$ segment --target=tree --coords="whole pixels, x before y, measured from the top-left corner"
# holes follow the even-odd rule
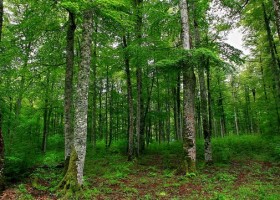
[[[71,150],[73,143],[73,137],[72,116],[72,110],[73,78],[74,58],[74,54],[75,32],[76,27],[75,20],[75,13],[74,13],[69,10],[68,11],[68,16],[69,14],[68,21],[67,34],[66,38],[67,42],[66,47],[66,69],[65,73],[64,106],[64,121],[65,153],[65,162],[66,160],[65,166],[68,166],[68,164],[70,157]]]
[[[74,138],[73,146],[72,146],[70,158],[68,168],[66,173],[60,185],[67,191],[66,196],[75,194],[83,184],[83,174],[84,166],[86,151],[87,127],[88,101],[88,95],[89,79],[91,60],[91,53],[92,37],[93,29],[92,25],[93,21],[93,15],[92,10],[85,10],[83,13],[82,35],[81,50],[81,63],[78,75],[77,91],[77,95],[75,101]]]
[[[2,120],[3,116],[2,111],[1,98],[0,100],[0,190],[1,192],[4,188],[4,143],[2,127]],[[2,33],[3,21],[3,0],[0,0],[0,48],[1,48]],[[0,51],[2,51],[2,49],[0,49]]]
[[[127,41],[126,36],[123,36],[123,42],[124,56],[125,70],[126,74],[127,92],[128,110],[128,161],[131,161],[133,158],[133,150],[134,146],[133,142],[134,128],[134,113],[133,106],[132,87],[130,70],[130,66],[128,54],[127,49]]]
[[[195,86],[196,80],[193,66],[189,66],[186,62],[183,65],[183,75],[184,97],[184,108],[183,131],[183,145],[185,156],[185,161],[186,173],[192,173],[196,171],[196,153],[195,130]],[[179,4],[181,17],[182,35],[182,39],[183,49],[187,50],[191,50],[190,37],[190,31],[189,20],[188,7],[187,0],[180,0]]]
[[[277,31],[279,39],[280,41],[280,5],[279,0],[272,0],[275,14],[275,18]]]

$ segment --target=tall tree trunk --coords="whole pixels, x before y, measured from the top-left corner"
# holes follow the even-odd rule
[[[211,96],[211,92],[210,88],[211,90],[210,83],[211,83],[210,78],[210,65],[208,61],[206,67],[206,72],[207,86],[208,96],[207,94],[208,98],[207,100],[208,106],[208,114],[209,132],[210,137],[212,137],[213,130],[212,129],[213,120],[212,117],[212,111]]]
[[[96,125],[97,111],[97,81],[96,72],[97,64],[96,66],[97,60],[97,32],[98,34],[97,20],[95,20],[95,29],[94,46],[93,53],[92,76],[93,80],[92,91],[93,94],[92,99],[92,117],[91,124],[92,122],[91,131],[91,140],[93,145],[93,149],[97,148],[96,147],[96,141],[97,129]]]
[[[2,114],[1,105],[0,108],[0,192],[4,190],[5,186],[4,175],[4,142],[2,128],[2,116],[3,118]]]
[[[70,190],[75,193],[80,188],[83,183],[83,174],[86,151],[87,127],[88,103],[88,94],[89,78],[91,62],[91,53],[92,39],[93,27],[92,23],[93,19],[93,15],[92,11],[88,10],[84,12],[83,16],[82,31],[81,54],[81,64],[78,75],[77,90],[77,95],[75,101],[75,112],[74,135],[74,144],[71,150],[70,160],[69,162],[68,169],[62,182],[62,184],[66,190]]]
[[[149,87],[147,83],[147,95],[148,93],[146,105],[145,109],[143,122],[146,122],[147,117],[150,107],[152,97],[152,93],[155,80],[155,77],[154,72],[152,78],[151,82],[151,86]],[[145,127],[146,131],[147,130],[146,123],[144,123]],[[144,143],[146,142],[142,143],[140,144],[146,144]],[[147,134],[146,135],[147,137]]]
[[[73,83],[73,79],[74,57],[74,53],[75,31],[76,27],[75,20],[75,14],[69,11],[67,36],[66,37],[67,42],[66,47],[66,64],[65,79],[64,100],[64,124],[65,146],[65,167],[68,167],[68,164],[73,143],[73,136],[72,117],[71,111],[72,109]]]
[[[183,145],[185,156],[185,167],[186,173],[191,173],[196,171],[196,153],[195,130],[195,90],[196,80],[193,66],[188,66],[184,62],[183,82],[184,92],[184,115],[183,126],[184,124],[183,133]],[[181,16],[182,34],[182,39],[183,47],[186,51],[190,49],[190,33],[189,20],[188,7],[187,0],[179,0],[179,4]]]
[[[207,163],[211,163],[213,162],[212,155],[211,138],[211,135],[209,129],[209,122],[207,105],[208,101],[207,100],[207,91],[206,87],[205,82],[204,68],[200,67],[199,68],[199,78],[200,88],[201,106],[202,124],[203,128],[204,142],[204,148],[205,162]]]
[[[182,140],[182,131],[183,131],[182,127],[182,123],[181,106],[181,72],[178,72],[177,79],[177,86],[176,90],[177,90],[176,94],[177,114],[177,133],[179,140]]]
[[[238,112],[238,107],[236,105],[236,98],[237,100],[236,95],[237,91],[236,90],[235,81],[233,77],[232,80],[232,84],[231,82],[232,88],[232,93],[234,108],[234,116],[235,126],[236,134],[239,135],[239,130],[238,119],[237,110]]]
[[[174,125],[174,131],[175,139],[178,140],[179,140],[178,129],[178,120],[177,113],[178,115],[177,108],[177,104],[176,97],[177,91],[176,93],[176,88],[175,86],[172,90],[173,98],[173,109]]]
[[[4,142],[2,132],[2,108],[1,110],[2,105],[0,103],[0,192],[4,190],[5,185],[4,180]],[[0,0],[0,44],[2,40],[2,36],[3,18],[3,11],[4,13],[3,6],[3,0]]]
[[[105,115],[106,119],[105,122],[106,120],[105,140],[105,146],[107,149],[108,145],[108,135],[109,137],[108,128],[108,100],[109,86],[109,82],[108,71],[109,69],[107,64],[106,71],[106,87],[105,102],[105,113],[106,111]]]
[[[219,110],[220,118],[220,125],[221,131],[220,129],[221,137],[224,137],[226,132],[226,121],[223,102],[223,97],[221,88],[220,77],[218,77],[219,94],[218,101]]]
[[[77,179],[79,184],[82,185],[83,181],[83,173],[84,163],[86,151],[87,119],[88,101],[88,93],[89,77],[91,61],[91,54],[92,38],[93,28],[92,23],[93,19],[93,15],[92,11],[85,11],[83,18],[83,22],[82,29],[83,31],[82,35],[83,37],[81,45],[81,67],[79,71],[78,77],[77,92],[77,96],[75,102],[75,113],[74,136],[74,151],[77,151],[78,159],[76,163],[77,167]]]
[[[109,136],[108,147],[110,147],[112,143],[113,137],[113,121],[114,123],[113,118],[113,94],[114,84],[112,81],[111,86],[110,94],[109,107]]]
[[[102,121],[102,90],[103,92],[102,83],[102,79],[100,79],[99,94],[99,131],[101,139],[103,139],[103,132],[102,128],[103,130]]]
[[[137,146],[137,150],[136,155],[139,156],[141,151],[143,151],[145,146],[144,135],[144,107],[143,100],[142,81],[142,77],[143,75],[141,63],[139,56],[140,55],[137,55],[136,62],[137,67],[136,71],[137,85],[137,107],[136,122],[136,126]],[[136,17],[136,25],[135,29],[137,42],[139,46],[139,48],[141,47],[142,31],[142,8],[143,0],[134,0],[135,9]]]
[[[42,152],[45,153],[46,153],[47,147],[47,138],[49,125],[48,120],[50,114],[49,111],[49,83],[50,73],[48,69],[47,73],[46,82],[46,90],[44,106],[43,123],[43,131],[42,148]]]
[[[166,100],[166,110],[167,114],[166,127],[166,138],[169,145],[170,142],[170,138],[171,126],[171,122],[170,120],[171,116],[170,101],[170,87],[168,84],[167,94],[168,92],[168,98]]]
[[[262,3],[265,26],[267,34],[269,45],[272,60],[271,67],[271,74],[273,74],[273,85],[272,85],[275,92],[274,98],[275,102],[276,111],[277,115],[278,127],[278,131],[280,128],[280,119],[279,110],[280,92],[280,68],[277,68],[277,55],[275,55],[275,51],[273,37],[269,23],[269,19],[266,12],[265,4],[263,3]],[[279,6],[279,3],[278,4]]]
[[[128,125],[128,161],[131,161],[133,158],[133,151],[134,145],[133,146],[134,124],[133,116],[134,118],[133,107],[132,86],[131,79],[130,66],[128,54],[126,51],[127,51],[127,45],[126,36],[123,36],[123,46],[125,53],[124,57],[126,77],[127,87],[127,97],[129,110]]]
[[[205,162],[208,163],[212,163],[213,161],[212,157],[211,136],[209,129],[209,122],[207,104],[208,103],[207,98],[207,90],[205,82],[205,76],[204,71],[205,73],[205,68],[209,67],[209,59],[203,58],[202,59],[201,65],[202,66],[198,67],[198,71],[200,90],[200,109],[202,120],[202,125],[204,140],[204,148]],[[193,2],[194,20],[195,44],[196,42],[196,44],[197,49],[199,47],[201,42],[200,39],[200,34],[199,25],[197,19],[197,10],[195,2]],[[200,120],[200,115],[199,118]]]
[[[3,21],[3,16],[4,12],[3,5],[3,0],[0,0],[0,43],[2,40],[2,35]]]
[[[279,39],[280,41],[280,4],[279,0],[272,0],[275,14],[275,18],[277,31]]]
[[[249,86],[245,85],[245,95],[246,111],[246,121],[248,133],[252,133],[253,132],[252,127],[252,125],[251,120],[252,122],[251,104],[249,90]]]

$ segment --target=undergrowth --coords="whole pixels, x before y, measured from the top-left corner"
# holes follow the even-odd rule
[[[280,190],[275,186],[280,182],[274,177],[279,177],[280,137],[265,137],[258,135],[243,135],[239,136],[228,136],[224,138],[213,138],[212,142],[214,165],[210,166],[204,165],[203,140],[197,139],[198,172],[193,176],[182,176],[177,174],[177,169],[182,159],[183,151],[181,142],[160,143],[152,143],[139,158],[135,158],[132,163],[127,161],[126,152],[126,141],[113,142],[111,148],[106,148],[103,141],[98,141],[95,149],[88,143],[85,167],[85,176],[84,199],[100,199],[117,198],[126,199],[138,197],[137,199],[180,199],[184,198],[195,199],[278,199]],[[18,187],[18,192],[21,196],[25,195],[27,199],[39,193],[47,193],[50,198],[55,197],[55,189],[62,177],[63,168],[58,167],[63,161],[63,149],[53,145],[53,149],[45,154],[38,154],[34,161],[38,162],[32,170],[28,169],[31,164],[25,164],[26,160],[19,158],[8,157],[8,162],[13,163],[6,167],[10,174],[14,171],[19,170],[15,173],[22,173],[25,169],[30,171],[29,178],[25,181],[21,181]],[[60,145],[62,138],[56,136],[55,141]],[[34,194],[25,188],[29,185],[35,192]]]

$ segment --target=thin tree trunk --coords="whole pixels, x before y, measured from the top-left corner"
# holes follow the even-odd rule
[[[103,91],[102,84],[102,80],[100,80],[99,96],[99,131],[101,139],[103,139],[103,136],[102,131],[103,133],[102,126],[102,89]]]
[[[171,114],[170,103],[170,99],[168,98],[167,97],[166,104],[167,119],[166,122],[166,137],[168,144],[170,143],[170,139],[171,125],[171,120],[170,122]],[[168,97],[170,97],[170,88],[168,85],[167,94],[168,92]]]
[[[65,167],[68,167],[68,164],[73,143],[73,135],[72,118],[71,109],[72,111],[72,107],[73,85],[73,79],[74,57],[74,47],[75,31],[76,27],[75,22],[75,14],[69,11],[67,36],[66,37],[67,41],[66,48],[66,67],[65,76],[64,105],[64,124],[65,146]]]
[[[105,146],[107,149],[108,145],[108,135],[109,137],[108,128],[108,101],[109,85],[108,69],[109,71],[108,66],[107,64],[106,71],[106,90],[105,105],[105,111],[106,123],[105,138]]]
[[[178,129],[178,120],[177,113],[178,115],[177,108],[177,104],[176,97],[177,91],[176,93],[176,88],[175,86],[172,90],[173,98],[173,109],[174,125],[174,131],[175,139],[178,140],[179,140]]]
[[[43,123],[43,131],[42,148],[42,152],[45,153],[46,153],[47,147],[47,139],[49,123],[48,122],[48,116],[50,115],[49,110],[49,79],[50,74],[49,69],[47,73],[46,88],[47,86],[46,90],[44,106]]]
[[[204,146],[205,162],[207,163],[211,163],[213,162],[212,155],[211,138],[211,135],[209,129],[209,122],[207,105],[208,101],[207,100],[207,91],[206,87],[205,82],[204,68],[199,67],[199,78],[200,88],[201,106],[202,124],[203,128],[204,142]]]
[[[208,105],[208,114],[209,130],[209,134],[211,138],[212,136],[213,131],[212,129],[213,121],[212,116],[213,118],[212,111],[212,106],[211,102],[212,104],[211,97],[211,87],[210,82],[211,84],[210,73],[210,67],[209,62],[207,62],[206,69],[207,85],[208,97],[207,101]]]
[[[232,91],[233,104],[234,108],[234,114],[235,128],[236,134],[239,135],[239,130],[238,119],[237,110],[238,112],[238,107],[236,105],[236,99],[237,101],[236,94],[237,92],[235,84],[235,78],[233,75],[231,83]]]
[[[97,22],[95,24],[95,29],[94,46],[93,55],[92,74],[93,81],[92,92],[93,93],[92,100],[92,117],[91,124],[92,122],[91,133],[91,140],[93,145],[93,149],[97,148],[96,147],[96,140],[97,130],[96,126],[97,110],[97,88],[96,90],[97,84],[96,70],[97,66],[96,64],[97,60],[97,32],[98,34]],[[98,20],[94,20],[96,21]]]
[[[224,108],[223,101],[223,97],[221,88],[220,77],[218,77],[219,94],[218,101],[219,110],[220,118],[220,129],[221,137],[224,137],[226,132],[226,122]]]
[[[127,96],[129,110],[128,125],[128,161],[131,161],[133,158],[133,152],[134,144],[133,146],[134,123],[133,117],[134,115],[133,110],[133,106],[132,87],[131,78],[130,67],[129,58],[127,53],[126,51],[124,57],[126,75],[127,77],[127,92],[128,98]],[[127,50],[127,45],[126,36],[123,36],[123,47],[125,51]]]
[[[184,115],[183,126],[184,124],[183,133],[183,145],[185,156],[185,167],[186,173],[191,173],[196,171],[196,153],[195,130],[195,90],[196,80],[194,72],[194,68],[192,66],[188,66],[184,62],[183,82],[184,90]],[[188,7],[187,0],[179,0],[179,4],[181,16],[182,34],[182,39],[183,47],[186,51],[190,49],[190,33],[189,20]]]
[[[113,102],[114,104],[113,99],[113,92],[114,86],[112,81],[111,86],[110,96],[109,105],[110,103],[109,108],[109,136],[108,147],[110,147],[112,143],[113,135]]]
[[[177,81],[177,87],[176,98],[177,104],[176,102],[177,106],[177,133],[179,140],[182,140],[182,129],[183,131],[182,127],[181,106],[181,72],[178,72]]]

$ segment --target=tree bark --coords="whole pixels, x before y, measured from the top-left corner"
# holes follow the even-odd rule
[[[236,134],[239,135],[239,131],[238,118],[237,111],[238,113],[238,107],[236,105],[236,98],[237,100],[236,95],[237,97],[236,93],[237,93],[236,89],[234,77],[233,76],[231,84],[232,86],[232,93],[234,108],[234,116],[235,126]]]
[[[81,186],[83,183],[83,174],[86,151],[87,127],[88,103],[88,98],[89,78],[91,62],[91,53],[92,39],[93,27],[92,23],[93,19],[93,15],[92,11],[88,10],[83,13],[82,33],[81,52],[81,61],[80,68],[78,73],[77,92],[76,98],[74,103],[75,108],[74,137],[74,144],[71,150],[71,154],[67,172],[65,175],[65,178],[69,178],[69,174],[73,174],[73,170],[76,175],[71,177],[75,180],[70,181],[68,180],[65,181],[66,188],[74,189],[77,190],[77,188],[71,188],[74,187]],[[71,184],[68,187],[67,184]]]
[[[280,41],[280,5],[279,0],[272,0],[273,5],[275,14],[275,18],[277,31],[279,39]]]
[[[196,80],[193,66],[188,66],[184,62],[183,82],[184,92],[184,106],[183,135],[183,145],[185,156],[185,167],[186,173],[192,173],[196,171],[196,153],[195,130],[195,90]],[[180,0],[179,3],[181,17],[182,33],[182,41],[184,50],[188,50],[191,48],[190,43],[190,33],[189,20],[188,7],[187,0]]]
[[[92,117],[91,124],[92,122],[91,133],[91,140],[93,145],[93,149],[97,148],[96,147],[97,131],[96,123],[97,113],[97,88],[96,90],[97,84],[97,79],[96,75],[97,65],[96,66],[97,60],[97,35],[98,31],[97,24],[97,20],[95,20],[95,31],[94,44],[93,55],[92,74],[93,80],[92,93]]]
[[[201,106],[202,124],[203,128],[204,142],[204,148],[205,162],[207,163],[211,163],[213,162],[212,155],[211,136],[209,129],[209,122],[207,104],[208,103],[207,98],[207,91],[205,81],[204,68],[199,67],[199,78],[200,88]]]
[[[73,143],[73,136],[72,117],[71,111],[72,109],[73,83],[73,79],[74,57],[74,53],[75,31],[76,27],[75,22],[75,14],[69,11],[67,36],[66,37],[67,42],[66,47],[66,63],[65,80],[64,101],[64,124],[65,146],[65,161],[66,161],[65,165],[67,168],[69,160],[71,151],[71,150]]]
[[[224,110],[223,96],[221,88],[220,77],[218,77],[218,81],[219,91],[218,103],[220,118],[220,129],[221,137],[224,137],[226,133],[226,118]]]
[[[1,108],[0,106],[0,192],[4,190],[5,186],[4,175],[4,142],[2,128],[2,116],[3,118]]]
[[[210,65],[208,61],[206,67],[206,71],[207,87],[208,95],[207,95],[208,97],[207,101],[208,105],[208,114],[209,130],[208,128],[209,132],[209,134],[211,137],[213,132],[212,129],[212,123],[213,125],[212,120],[213,122],[212,117],[212,112],[211,91],[210,82],[211,84],[210,75]]]
[[[3,16],[4,12],[3,5],[3,0],[0,0],[0,43],[2,40],[2,35],[3,21]]]
[[[4,190],[5,183],[4,182],[4,142],[2,132],[2,115],[1,104],[0,107],[0,192]],[[3,18],[3,0],[0,0],[0,44],[2,40],[2,36]]]
[[[134,122],[133,117],[134,113],[133,112],[133,106],[132,87],[131,78],[130,67],[129,58],[127,52],[127,43],[126,36],[123,36],[123,42],[124,54],[125,70],[127,78],[126,80],[127,84],[127,97],[129,110],[128,125],[128,161],[131,161],[133,158],[133,150],[134,146],[133,141]]]
[[[273,85],[272,85],[275,92],[274,96],[275,104],[277,114],[278,128],[279,131],[280,127],[280,119],[279,110],[280,92],[280,65],[277,69],[277,64],[280,64],[280,63],[277,62],[277,55],[275,55],[275,49],[273,37],[269,23],[269,19],[266,12],[265,4],[263,3],[262,3],[265,26],[267,34],[269,45],[272,60],[271,67],[271,71],[273,78]],[[279,6],[279,3],[278,4]]]
[[[50,114],[49,111],[49,83],[50,73],[48,69],[46,80],[46,90],[44,106],[43,123],[43,131],[42,148],[42,152],[45,153],[46,153],[47,147],[47,138],[49,125],[48,120]]]
[[[177,135],[179,140],[182,140],[182,122],[181,101],[181,72],[178,72],[177,78],[176,95],[177,114]]]
[[[109,138],[108,127],[108,100],[109,86],[109,82],[108,71],[109,69],[107,64],[106,71],[106,92],[105,97],[106,95],[105,100],[105,113],[106,111],[105,116],[106,118],[105,122],[106,120],[105,140],[105,147],[108,148],[108,138],[109,140],[108,136]]]
[[[143,153],[144,147],[145,149],[144,130],[144,111],[142,81],[143,72],[142,71],[141,61],[139,61],[139,57],[137,54],[136,63],[137,67],[136,71],[137,85],[137,100],[136,121],[136,126],[137,146],[137,150],[136,154],[138,157],[142,151]],[[136,39],[140,49],[141,46],[142,32],[142,23],[143,25],[142,18],[142,6],[143,0],[136,0],[134,1],[136,16],[136,27],[135,25]]]

